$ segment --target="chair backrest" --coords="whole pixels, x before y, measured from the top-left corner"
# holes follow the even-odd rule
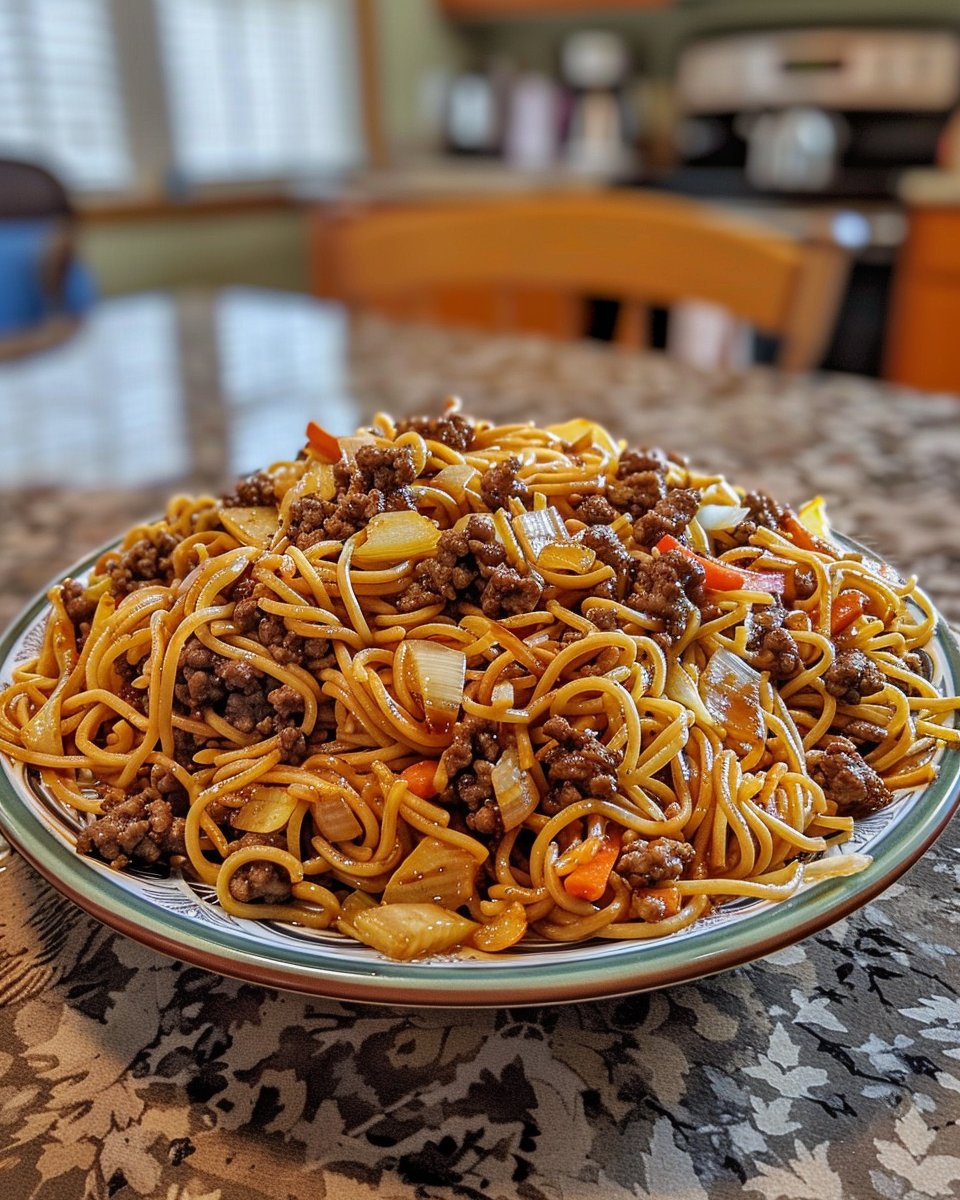
[[[24,161],[0,158],[0,219],[11,219],[67,217],[72,215],[72,207],[67,190],[57,178],[44,168],[36,164]]]
[[[444,319],[443,305],[430,307],[429,298],[465,286],[487,289],[499,299],[500,326],[511,327],[516,310],[509,300],[511,292],[533,289],[558,295],[608,297],[624,301],[621,323],[638,329],[640,306],[670,306],[688,300],[709,301],[780,340],[779,364],[790,370],[814,367],[832,328],[846,270],[844,255],[831,247],[803,245],[766,227],[732,218],[706,205],[653,192],[584,192],[438,204],[426,203],[360,210],[324,227],[320,216],[314,229],[323,246],[317,258],[318,290],[331,290],[352,305],[396,311],[400,300],[418,314]],[[565,332],[574,337],[580,331],[572,320]]]

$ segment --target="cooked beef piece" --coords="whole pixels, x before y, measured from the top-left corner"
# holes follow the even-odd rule
[[[291,504],[288,538],[303,551],[323,540],[345,540],[367,525],[373,517],[382,512],[414,509],[415,505],[410,485],[417,476],[412,456],[408,448],[363,445],[358,448],[353,468],[344,462],[336,464],[334,470],[335,480],[339,490],[336,500],[323,500],[316,496],[303,497]]]
[[[643,470],[624,476],[619,476],[608,484],[606,494],[608,502],[618,510],[638,519],[656,506],[667,494],[666,480],[663,474],[655,470]]]
[[[531,612],[537,607],[542,593],[541,583],[531,575],[524,576],[512,568],[502,564],[495,568],[488,578],[481,597],[481,607],[484,614],[493,619],[499,619],[508,616]]]
[[[582,615],[593,623],[599,630],[610,631],[617,628],[617,617],[615,612],[611,609],[589,604],[588,600],[583,602],[582,609]]]
[[[573,506],[576,518],[588,525],[592,526],[612,524],[618,515],[617,511],[605,497],[599,494],[592,494],[586,496]]]
[[[698,489],[686,489],[679,488],[669,490],[664,498],[658,501],[654,507],[634,523],[633,531],[635,539],[639,545],[652,548],[663,537],[668,534],[679,538],[699,508],[701,495]]]
[[[468,592],[477,579],[486,579],[506,558],[506,552],[496,536],[492,521],[480,515],[472,515],[461,530],[446,530],[440,536],[434,556],[417,563],[413,579],[397,600],[397,609],[402,612],[409,612],[422,607],[443,602],[450,605],[461,599],[479,599]]]
[[[654,471],[665,474],[672,457],[659,447],[643,448],[631,447],[624,451],[618,460],[617,477],[623,479],[635,474],[645,471]]]
[[[373,445],[360,445],[356,451],[355,466],[349,485],[355,491],[369,492],[375,490],[381,492],[387,500],[402,492],[404,500],[410,499],[403,491],[416,480],[416,471],[411,451],[406,447],[381,447]],[[388,504],[387,509],[412,507],[411,503]]]
[[[241,866],[230,879],[229,888],[232,897],[239,902],[247,904],[261,899],[268,904],[283,903],[289,899],[291,894],[290,880],[286,872],[276,864],[266,861],[254,861]],[[269,846],[285,848],[285,839],[277,834],[259,834],[247,833],[228,846],[230,853],[253,846]]]
[[[500,756],[503,749],[496,724],[488,721],[468,716],[454,727],[452,741],[442,755],[441,761],[449,779],[449,784],[439,798],[446,807],[465,809],[465,823],[468,830],[481,836],[497,839],[503,835],[502,815],[496,799],[491,777],[493,766]]]
[[[663,622],[663,632],[654,636],[667,647],[682,634],[687,624],[692,606],[699,605],[703,602],[704,569],[697,560],[675,549],[645,562],[638,562],[633,590],[628,602],[633,608]]]
[[[543,754],[540,760],[550,788],[548,795],[541,800],[541,811],[553,815],[569,804],[588,797],[610,797],[617,792],[617,770],[622,757],[620,752],[610,750],[592,732],[580,730],[563,717],[555,716],[548,719],[542,727],[543,734],[555,742]]]
[[[805,568],[799,568],[793,571],[793,588],[796,599],[801,600],[809,599],[814,593],[817,587],[816,577],[813,571]]]
[[[581,539],[583,544],[594,550],[600,563],[613,567],[616,573],[614,590],[616,598],[622,600],[629,591],[634,577],[634,560],[622,542],[613,531],[604,526],[597,526],[584,531]]]
[[[468,716],[454,726],[451,742],[440,758],[449,779],[479,758],[492,762],[498,760],[501,750],[496,723],[472,716]]]
[[[797,645],[784,625],[787,614],[785,609],[778,604],[757,607],[749,617],[749,635],[746,647],[752,652],[752,664],[757,670],[768,671],[774,681],[785,680],[797,672],[802,665]]]
[[[396,424],[397,433],[401,433],[412,430],[428,440],[436,441],[463,453],[471,447],[475,434],[474,422],[454,411],[435,418],[420,416],[399,419]]]
[[[615,869],[633,891],[655,887],[680,878],[686,866],[692,862],[695,856],[695,849],[690,843],[662,837],[648,841],[639,839],[624,847],[617,862]]]
[[[852,741],[845,737],[833,736],[824,741],[818,749],[807,752],[806,759],[807,768],[813,778],[823,789],[826,796],[836,804],[839,814],[858,818],[880,810],[892,802],[894,797],[879,775],[863,758]]]
[[[97,600],[88,595],[85,584],[78,580],[66,579],[61,587],[61,595],[66,613],[75,628],[79,632],[82,625],[86,624],[88,628],[97,606]]]
[[[149,782],[163,798],[180,802],[186,804],[187,797],[185,791],[173,771],[159,763],[155,763],[149,770]]]
[[[225,658],[208,649],[197,638],[190,638],[180,656],[178,677],[174,691],[176,701],[189,716],[202,721],[205,709],[211,708],[241,733],[257,733],[265,737],[280,733],[285,762],[301,761],[307,754],[307,743],[297,727],[305,706],[302,694],[290,685],[277,686],[274,680],[243,659]],[[316,676],[334,660],[328,639],[304,638],[289,633],[280,618],[268,614],[259,621],[258,635],[265,650],[278,661],[302,666]],[[177,760],[192,769],[192,756],[203,742],[191,735],[190,742],[178,748]],[[296,732],[286,732],[293,726]]]
[[[147,585],[163,584],[168,585],[173,580],[173,568],[170,556],[178,544],[178,540],[168,533],[159,531],[137,541],[128,549],[122,552],[117,560],[110,563],[107,569],[114,595],[121,597]]]
[[[261,470],[238,481],[233,492],[222,497],[223,507],[254,506],[270,506],[276,504],[276,494],[274,482],[270,475]]]
[[[777,529],[784,510],[767,494],[761,491],[752,491],[745,494],[742,501],[742,506],[747,508],[749,515],[732,532],[733,539],[739,545],[746,545],[758,528]]]
[[[186,853],[184,838],[185,819],[174,815],[172,804],[151,784],[143,783],[140,791],[131,795],[113,796],[103,801],[102,814],[82,830],[77,840],[77,852],[98,856],[118,869],[132,862],[150,864]]]
[[[885,686],[885,678],[883,674],[861,649],[852,648],[838,652],[833,663],[824,674],[823,679],[826,691],[843,703],[851,705],[859,704],[864,696],[871,695]]]
[[[61,585],[61,596],[66,614],[73,626],[76,634],[78,647],[82,647],[89,633],[92,619],[97,607],[97,601],[88,596],[85,585],[81,581],[68,579]]]
[[[492,511],[502,508],[509,508],[509,501],[512,496],[524,501],[528,495],[527,485],[516,475],[522,465],[518,458],[512,456],[491,466],[482,474],[480,482],[480,493],[486,507]]]

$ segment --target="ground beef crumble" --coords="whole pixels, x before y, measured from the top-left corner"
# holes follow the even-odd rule
[[[148,536],[137,540],[133,545],[120,553],[117,559],[109,563],[107,572],[111,580],[111,589],[114,595],[121,597],[147,585],[170,584],[174,575],[171,556],[179,541],[166,531],[155,531]]]
[[[287,873],[277,864],[267,861],[254,861],[241,866],[230,879],[229,892],[237,902],[250,903],[261,900],[268,904],[285,902],[291,897],[291,885]],[[286,840],[282,835],[245,833],[239,839],[229,844],[228,854],[247,847],[266,846],[286,849]]]
[[[657,640],[669,647],[685,630],[693,606],[704,604],[703,588],[704,572],[698,561],[679,551],[673,550],[637,564],[633,591],[628,602],[634,609],[663,622],[663,631],[654,635]]]
[[[118,870],[132,862],[150,865],[177,855],[185,855],[184,818],[174,814],[174,804],[152,784],[141,780],[139,791],[128,795],[110,796],[103,801],[101,814],[83,829],[77,839],[77,852],[100,857]]]
[[[82,646],[89,632],[91,622],[97,606],[97,600],[89,596],[85,586],[81,581],[68,579],[61,585],[61,594],[65,611],[77,634],[78,646]]]
[[[669,535],[680,538],[690,521],[695,516],[701,502],[701,494],[698,489],[688,488],[672,489],[635,523],[633,529],[634,538],[640,546],[653,548],[662,537]]]
[[[479,594],[473,586],[478,580],[486,580],[506,559],[506,551],[497,538],[492,522],[484,515],[472,515],[462,529],[445,531],[440,536],[434,556],[423,560],[415,567],[412,581],[396,600],[399,612],[410,612],[422,607],[442,603],[453,611],[458,601],[468,600],[479,603]]]
[[[572,503],[572,508],[577,519],[590,526],[605,525],[611,525],[616,519],[619,513],[604,496],[597,494],[592,494]]]
[[[609,528],[599,525],[585,530],[580,540],[588,547],[594,551],[600,563],[612,567],[615,572],[613,594],[615,598],[622,600],[630,590],[635,574],[634,560],[618,536]]]
[[[412,430],[428,440],[436,441],[460,452],[468,451],[474,442],[475,428],[473,421],[459,413],[453,412],[436,417],[414,416],[398,420],[396,424],[397,433],[403,433]]]
[[[268,473],[259,471],[238,481],[233,492],[222,497],[223,507],[255,506],[260,507],[276,505],[276,493],[274,481]]]
[[[542,594],[542,586],[540,581],[532,575],[524,575],[502,563],[494,569],[487,581],[481,597],[481,609],[486,616],[496,620],[506,617],[530,612],[537,608]]]
[[[873,694],[885,686],[885,678],[883,674],[862,650],[854,648],[838,651],[834,661],[824,674],[823,680],[826,691],[843,703],[851,705],[859,704],[864,696]]]
[[[695,857],[694,847],[688,843],[668,838],[658,838],[650,841],[638,839],[624,847],[615,869],[631,889],[629,918],[653,923],[664,919],[669,914],[665,898],[656,891],[659,886],[681,878],[684,870]]]
[[[732,532],[733,541],[739,545],[747,545],[758,528],[777,529],[784,511],[767,493],[760,491],[750,491],[745,494],[742,500],[742,506],[747,508],[749,514]]]
[[[509,500],[514,497],[525,501],[529,494],[528,486],[516,475],[521,466],[520,460],[513,455],[490,467],[480,476],[480,492],[483,502],[491,512],[501,508],[509,508]]]
[[[383,447],[362,444],[357,450],[353,468],[343,462],[337,464],[333,470],[338,490],[336,500],[324,500],[316,496],[303,497],[292,504],[287,532],[290,539],[299,549],[306,550],[318,542],[326,540],[345,540],[357,532],[380,512],[410,510],[416,508],[410,486],[417,476],[412,456],[407,447]]]
[[[784,625],[787,613],[781,605],[773,604],[756,608],[750,615],[747,648],[751,653],[751,664],[755,669],[768,672],[774,681],[786,680],[796,673],[802,666],[797,644]]]
[[[555,716],[548,719],[542,727],[542,733],[554,743],[547,748],[540,759],[550,790],[541,801],[540,810],[550,816],[578,800],[590,797],[608,798],[617,792],[617,770],[623,754],[609,749],[590,731],[579,729],[563,717]]]
[[[807,768],[815,782],[819,784],[828,798],[836,804],[839,814],[860,818],[884,808],[893,801],[893,795],[876,771],[864,759],[853,742],[846,737],[832,736],[824,741],[819,748],[808,752],[806,756]]]
[[[441,763],[450,781],[438,799],[448,808],[458,807],[465,812],[465,823],[470,832],[497,841],[504,833],[501,811],[496,799],[491,776],[494,765],[507,745],[508,733],[502,741],[497,724],[482,719],[469,716],[455,725],[451,742],[441,757]]]

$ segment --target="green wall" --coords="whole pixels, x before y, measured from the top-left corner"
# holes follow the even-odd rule
[[[80,230],[79,252],[95,273],[103,295],[156,288],[195,286],[216,286],[233,283],[284,289],[306,290],[308,280],[306,215],[295,209],[214,215],[87,222]]]

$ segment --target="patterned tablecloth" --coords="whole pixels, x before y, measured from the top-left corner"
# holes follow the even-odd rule
[[[670,991],[574,1006],[491,1011],[395,1010],[313,1000],[233,982],[160,957],[81,914],[14,856],[0,871],[0,1196],[14,1200],[159,1197],[169,1200],[470,1198],[719,1200],[747,1195],[765,1200],[960,1197],[960,826],[955,820],[931,852],[874,903],[824,932],[756,964]],[[761,371],[738,377],[697,376],[653,356],[628,356],[597,347],[442,334],[368,323],[352,334],[343,385],[358,414],[427,406],[455,388],[479,414],[503,418],[592,414],[632,440],[665,444],[790,502],[823,492],[839,525],[922,578],[949,619],[960,621],[960,400],[892,391],[858,378],[788,379]],[[4,618],[52,573],[156,506],[168,484],[82,492],[59,485],[0,494]],[[183,351],[185,408],[213,440],[236,419],[202,319],[188,321]],[[0,407],[69,403],[69,383],[54,395],[36,383],[38,367],[0,373]],[[283,426],[299,394],[322,416],[331,396],[313,383],[288,378],[281,401],[275,387],[244,393],[244,404],[273,402],[274,422]],[[205,443],[205,460],[183,474],[197,483],[228,470]]]

